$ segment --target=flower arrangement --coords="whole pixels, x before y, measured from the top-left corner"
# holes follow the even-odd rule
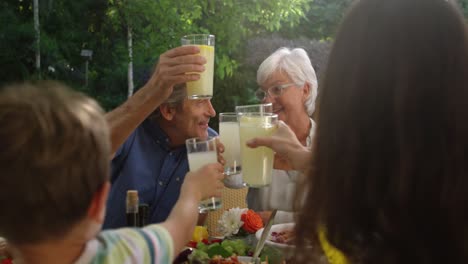
[[[192,249],[187,249],[179,255],[174,263],[187,263],[183,261],[191,263],[240,263],[241,257],[252,256],[256,243],[254,235],[257,231],[263,227],[263,221],[259,214],[246,208],[239,208],[238,207],[224,211],[218,222],[217,228],[224,238],[206,239],[207,234],[205,234],[204,227],[199,227],[195,229],[193,240],[188,244]],[[280,251],[266,245],[261,254],[260,258],[267,263],[283,263],[283,257]]]
[[[12,259],[7,257],[1,256],[0,257],[0,264],[13,264],[13,263]]]
[[[237,207],[226,210],[218,221],[218,229],[221,234],[225,237],[242,236],[246,236],[250,234],[253,234],[263,227],[263,222],[261,218],[257,213],[250,209]]]

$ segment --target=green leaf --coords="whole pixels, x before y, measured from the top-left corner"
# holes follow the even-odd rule
[[[265,261],[268,256],[268,263],[273,264],[278,264],[283,263],[283,259],[284,259],[283,255],[281,251],[275,248],[266,245],[262,251],[260,257],[262,261]]]

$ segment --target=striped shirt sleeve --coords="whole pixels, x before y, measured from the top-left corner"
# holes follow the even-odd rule
[[[88,242],[85,251],[80,259],[86,259],[91,260],[82,263],[108,264],[116,264],[123,263],[127,264],[134,263],[148,263],[161,264],[172,263],[174,256],[174,247],[172,238],[168,231],[160,225],[150,225],[144,228],[123,228],[114,230],[110,230],[102,232],[93,240]],[[88,255],[86,258],[84,255]],[[79,261],[75,263],[81,263]]]

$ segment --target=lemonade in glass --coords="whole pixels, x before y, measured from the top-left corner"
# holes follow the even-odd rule
[[[189,168],[190,171],[195,171],[207,164],[214,163],[218,162],[217,158],[216,139],[213,137],[208,137],[207,139],[197,138],[191,138],[186,140],[186,145],[188,158]],[[202,201],[199,205],[199,212],[202,213],[209,211],[215,210],[221,207],[221,199],[216,197],[212,197]]]
[[[219,137],[220,141],[224,144],[224,149],[223,156],[225,160],[224,168],[224,172],[226,176],[224,180],[225,186],[229,188],[236,189],[245,187],[243,181],[241,172],[242,170],[240,148],[239,125],[237,118],[237,114],[233,112],[226,113],[219,113]]]
[[[191,45],[198,46],[200,50],[199,55],[205,57],[206,60],[205,69],[200,75],[200,79],[196,81],[187,82],[187,95],[189,99],[211,98],[213,94],[214,64],[215,48],[214,49],[215,39],[214,35],[202,34],[193,34],[191,35],[187,35],[181,38],[182,45]]]
[[[270,136],[277,130],[278,115],[271,113],[271,104],[263,105],[241,106],[236,107],[236,111],[238,115],[241,152],[241,156],[243,179],[246,184],[250,187],[257,188],[266,186],[271,184],[274,156],[272,149],[266,147],[250,148],[246,146],[246,141],[256,137]]]

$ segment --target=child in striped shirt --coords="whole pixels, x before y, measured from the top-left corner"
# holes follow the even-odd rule
[[[101,225],[104,219],[106,201],[110,185],[109,180],[110,135],[102,110],[94,100],[54,82],[44,82],[35,84],[24,84],[7,87],[0,92],[0,172],[2,211],[0,219],[0,236],[5,237],[9,243],[15,263],[171,263],[176,253],[180,252],[191,236],[198,217],[198,202],[204,198],[220,195],[223,167],[220,163],[206,165],[199,170],[186,175],[178,202],[165,222],[141,228],[125,228],[100,232]]]

